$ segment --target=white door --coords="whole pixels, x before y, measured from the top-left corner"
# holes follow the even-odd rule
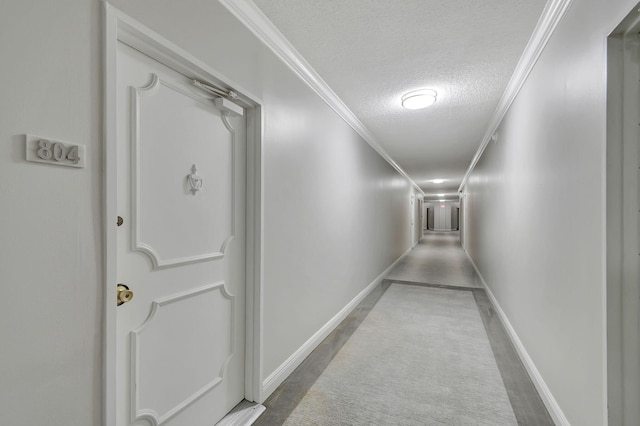
[[[245,120],[242,115],[231,116],[217,108],[213,98],[193,85],[191,80],[119,42],[117,54],[118,119],[117,202],[118,214],[123,220],[117,231],[117,279],[133,292],[133,299],[117,307],[117,426],[134,425],[212,426],[244,398],[245,270],[245,162],[246,139]]]

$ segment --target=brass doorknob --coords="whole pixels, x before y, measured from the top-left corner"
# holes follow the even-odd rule
[[[123,284],[118,284],[117,289],[117,305],[119,306],[130,301],[133,297],[134,295],[127,285]]]

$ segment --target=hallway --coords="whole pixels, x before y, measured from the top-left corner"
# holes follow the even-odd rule
[[[314,386],[343,348],[355,345],[370,319],[393,314],[380,308],[424,300],[441,307],[456,300],[479,328],[502,383],[518,424],[548,424],[525,420],[543,412],[534,388],[557,426],[640,426],[640,378],[639,83],[637,35],[640,31],[640,0],[393,1],[233,0],[130,0],[46,1],[0,0],[2,71],[0,112],[0,282],[5,283],[0,319],[0,425],[51,425],[132,426],[145,421],[165,425],[209,426],[243,399],[270,406],[262,424],[282,424]],[[233,170],[210,150],[222,150],[239,164]],[[233,378],[234,395],[213,398]],[[436,233],[421,234],[430,210]],[[431,100],[427,109],[412,109],[412,99]],[[243,375],[224,373],[222,366],[242,367]],[[456,243],[458,235],[444,232],[459,227],[464,250]],[[423,330],[435,341],[443,327]],[[138,53],[142,63],[124,63]],[[192,119],[208,130],[196,133]],[[177,277],[193,271],[193,280]]]
[[[423,238],[413,249],[386,277],[388,280],[401,281],[429,284],[434,284],[470,288],[482,288],[481,280],[460,244],[459,231],[446,232],[430,231],[425,231]]]
[[[482,288],[481,280],[460,244],[458,232],[427,232],[417,245],[388,274],[383,281],[265,402],[266,411],[255,425],[429,425],[433,424],[480,425],[554,425]]]

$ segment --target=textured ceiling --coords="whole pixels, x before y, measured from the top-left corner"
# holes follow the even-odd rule
[[[544,8],[545,0],[255,0],[253,1],[369,130],[387,152],[427,194],[446,193],[455,194],[467,169],[487,130],[489,121]],[[399,105],[402,93],[419,88],[434,88],[438,93],[438,100],[433,106],[422,110],[405,110]],[[438,178],[446,180],[444,184],[434,184],[427,181]]]

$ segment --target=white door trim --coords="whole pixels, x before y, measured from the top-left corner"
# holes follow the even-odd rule
[[[120,40],[152,58],[181,73],[211,84],[224,87],[230,86],[239,97],[235,101],[243,105],[247,114],[247,188],[246,319],[245,398],[250,401],[263,402],[262,377],[262,262],[262,234],[263,214],[262,201],[263,191],[262,180],[263,161],[262,152],[263,130],[262,101],[229,78],[217,72],[190,54],[105,2],[104,27],[104,167],[104,216],[103,220],[104,240],[104,305],[103,426],[116,426],[115,414],[116,410],[116,282],[117,261],[116,242],[117,195],[116,186],[117,168],[117,103],[116,94],[117,72],[117,45]]]
[[[604,404],[608,411],[608,425],[637,425],[640,420],[640,410],[637,403],[640,392],[640,295],[640,270],[638,252],[640,245],[638,210],[640,203],[638,188],[639,148],[640,131],[638,125],[640,114],[640,97],[639,70],[637,60],[640,44],[638,37],[640,22],[636,5],[607,38],[607,103],[606,107],[607,125],[607,142],[603,149],[603,167],[606,179],[605,198],[603,205],[603,229],[606,245],[603,253],[606,269],[604,294],[606,330],[605,343],[605,380],[606,390]]]

